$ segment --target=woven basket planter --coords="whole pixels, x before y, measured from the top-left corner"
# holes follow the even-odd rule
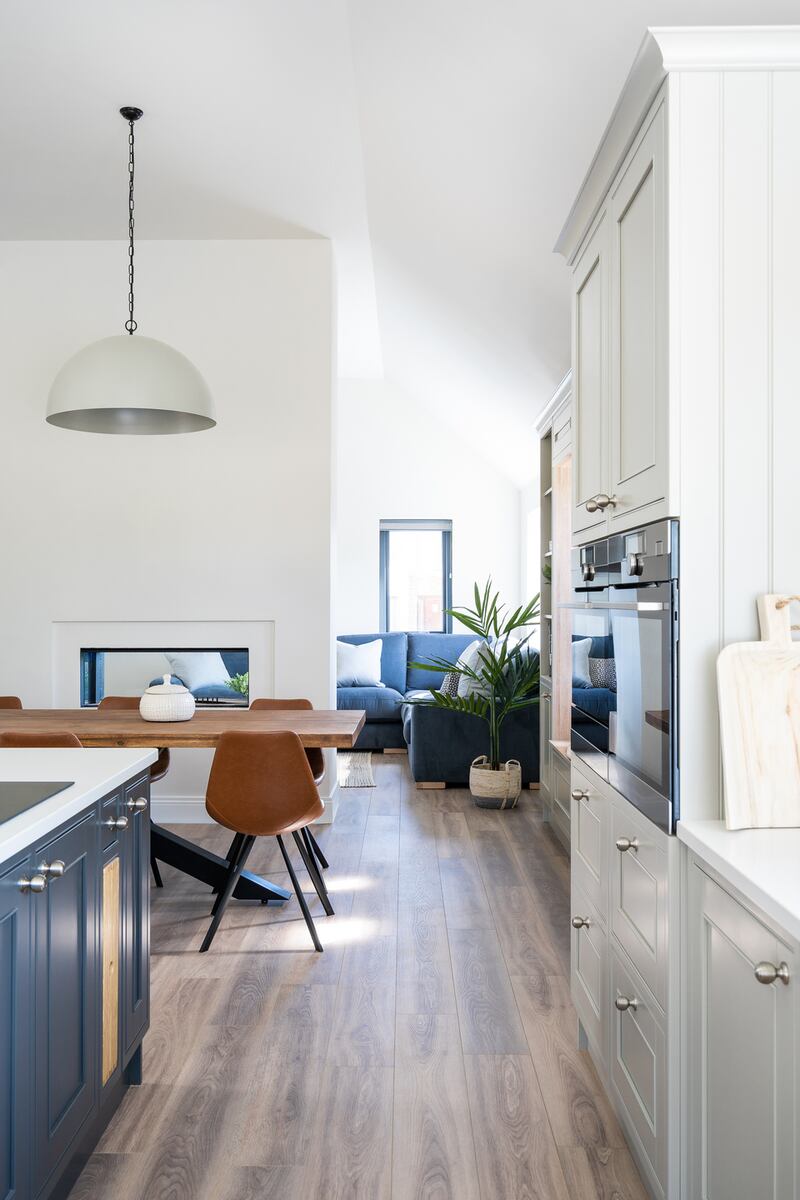
[[[469,787],[478,807],[497,809],[514,808],[521,792],[521,767],[519,761],[513,759],[501,764],[499,769],[492,769],[489,759],[485,756],[479,756],[473,760],[470,768]]]

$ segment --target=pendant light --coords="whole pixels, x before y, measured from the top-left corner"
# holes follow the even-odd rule
[[[216,424],[213,400],[205,380],[188,358],[163,342],[139,335],[134,337],[137,326],[134,316],[134,124],[142,117],[142,109],[124,106],[119,111],[129,126],[128,249],[128,317],[124,327],[127,333],[105,338],[82,349],[64,364],[53,383],[49,395],[46,418],[50,424],[73,430],[107,434],[166,434],[192,432],[211,428]]]

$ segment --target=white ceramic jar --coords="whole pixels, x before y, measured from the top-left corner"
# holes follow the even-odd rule
[[[144,720],[155,721],[177,722],[191,719],[195,711],[195,699],[191,692],[181,684],[172,684],[170,674],[164,674],[162,683],[148,687],[140,700],[139,711]]]

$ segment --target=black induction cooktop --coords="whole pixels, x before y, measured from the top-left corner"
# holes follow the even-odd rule
[[[0,782],[0,823],[7,821],[71,786],[74,781],[58,782],[46,781],[48,782]]]

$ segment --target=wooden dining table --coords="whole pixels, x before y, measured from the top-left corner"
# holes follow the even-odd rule
[[[134,710],[106,710],[93,708],[0,710],[0,731],[22,731],[33,734],[73,732],[84,747],[173,748],[215,748],[223,732],[231,730],[257,732],[291,731],[296,733],[305,748],[352,748],[364,724],[366,713],[362,710],[256,710],[219,707],[198,710],[190,720],[178,722],[147,722]],[[229,868],[227,860],[157,824],[151,819],[151,852],[154,857],[217,889],[223,885]],[[249,871],[243,871],[233,894],[236,899],[259,900],[263,903],[283,903],[293,893]]]

